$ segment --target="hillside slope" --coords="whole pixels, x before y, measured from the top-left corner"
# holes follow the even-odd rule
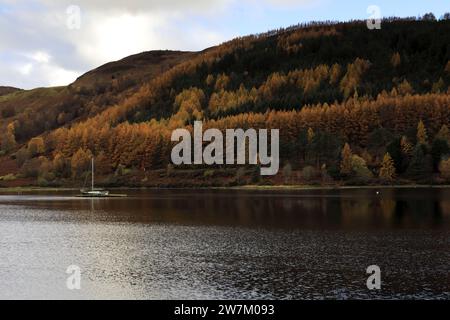
[[[373,183],[446,182],[446,160],[450,152],[448,127],[450,123],[450,20],[386,19],[381,30],[368,30],[364,21],[344,23],[313,23],[236,39],[197,54],[158,52],[128,57],[117,63],[108,64],[84,75],[68,88],[39,89],[0,97],[0,109],[8,105],[9,99],[23,102],[19,114],[4,121],[4,152],[16,158],[21,176],[38,178],[44,184],[68,184],[88,171],[90,157],[95,156],[104,185],[224,185],[250,183]],[[170,163],[170,133],[174,128],[191,127],[194,120],[203,120],[205,127],[232,128],[264,127],[280,129],[280,154],[283,168],[277,177],[262,181],[254,167],[186,167],[173,169]],[[68,102],[52,110],[51,115],[32,113],[53,101],[60,101],[63,95],[69,96]],[[30,137],[35,137],[19,150],[20,143],[28,141]],[[132,79],[141,79],[130,86]],[[450,160],[447,173],[450,179]],[[30,126],[27,118],[33,119]]]
[[[72,84],[66,87],[41,88],[30,90],[21,90],[10,88],[0,88],[0,128],[5,129],[8,123],[16,122],[16,142],[26,142],[31,138],[53,129],[73,123],[97,114],[107,107],[118,103],[135,92],[146,82],[150,80],[181,62],[193,57],[197,53],[173,51],[150,51],[131,56],[118,61],[108,63],[83,75]]]
[[[18,91],[22,90],[17,88],[12,87],[4,86],[0,86],[0,96],[6,95],[17,91]]]

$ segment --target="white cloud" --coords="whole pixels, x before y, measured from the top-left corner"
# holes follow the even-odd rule
[[[144,51],[161,49],[184,50],[200,50],[228,39],[229,35],[207,29],[195,23],[195,17],[217,14],[235,0],[208,0],[190,1],[178,0],[158,1],[130,0],[126,1],[108,0],[89,1],[79,0],[74,4],[80,7],[80,28],[68,28],[68,19],[73,19],[73,10],[66,11],[72,4],[51,0],[2,0],[9,6],[8,11],[0,13],[0,85],[12,85],[28,88],[36,86],[67,85],[83,73],[102,64]]]
[[[31,58],[37,62],[40,63],[47,63],[50,61],[51,57],[50,55],[45,52],[41,51],[37,51],[31,55]]]
[[[40,86],[67,85],[83,73],[102,64],[144,51],[161,49],[182,50],[201,50],[229,39],[234,36],[232,29],[220,23],[214,28],[215,18],[230,15],[229,9],[243,1],[257,8],[264,5],[258,0],[198,0],[194,1],[178,0],[95,0],[60,1],[54,0],[1,0],[6,6],[6,10],[0,12],[0,85],[10,85],[26,88]],[[273,6],[281,6],[311,3],[311,0],[263,0]],[[78,11],[66,10],[73,5],[80,6],[80,27],[70,28],[78,20],[69,15]]]
[[[160,17],[149,14],[138,14],[134,15],[127,13],[112,16],[96,14],[91,21],[82,26],[79,36],[71,39],[76,47],[79,54],[86,60],[97,65],[110,61],[119,59],[131,54],[148,50],[157,46],[160,42],[157,36],[157,30],[164,26],[164,22]]]
[[[47,80],[50,86],[58,86],[68,84],[72,82],[80,75],[79,72],[68,70],[61,68],[49,65],[42,68],[42,71],[45,72]]]
[[[31,72],[33,68],[33,65],[30,63],[28,63],[24,65],[18,67],[18,71],[22,74],[26,76],[28,76]]]

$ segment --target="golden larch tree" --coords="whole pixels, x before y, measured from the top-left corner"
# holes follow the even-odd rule
[[[450,133],[448,127],[445,125],[443,125],[438,133],[437,132],[436,138],[446,141],[449,143],[450,143]]]
[[[393,159],[392,158],[389,153],[386,153],[383,159],[382,164],[379,175],[380,178],[386,181],[390,182],[394,180],[396,175],[396,171]]]
[[[314,130],[311,128],[309,128],[307,133],[307,137],[308,143],[312,143],[313,140],[315,136]]]
[[[427,131],[424,124],[422,120],[420,120],[417,127],[417,143],[425,145],[428,143],[428,138]]]

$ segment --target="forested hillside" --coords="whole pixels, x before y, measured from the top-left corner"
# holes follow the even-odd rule
[[[69,87],[14,92],[0,97],[3,131],[1,143],[5,161],[14,161],[17,172],[3,172],[3,184],[25,177],[41,185],[69,185],[78,186],[89,169],[89,159],[95,155],[100,183],[107,185],[160,186],[263,184],[365,184],[448,183],[450,178],[450,132],[450,20],[436,20],[429,16],[425,19],[388,19],[383,21],[381,30],[368,30],[365,22],[333,23],[312,23],[236,39],[200,53],[174,53],[161,51],[162,58],[138,59],[139,55],[124,59],[120,65],[110,64],[86,74]],[[280,153],[282,169],[277,177],[260,178],[258,168],[250,166],[244,167],[174,167],[170,163],[170,135],[173,129],[181,127],[191,128],[194,120],[202,120],[205,127],[230,128],[280,128]]]

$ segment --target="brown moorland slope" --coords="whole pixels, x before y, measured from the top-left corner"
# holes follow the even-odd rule
[[[8,124],[15,123],[16,131],[16,139],[18,143],[26,142],[31,138],[53,129],[71,124],[95,115],[109,106],[114,105],[136,92],[143,84],[176,65],[197,55],[193,52],[169,51],[148,51],[125,58],[118,61],[108,63],[84,74],[69,86],[45,88],[39,88],[31,90],[21,90],[13,88],[0,87],[0,130],[5,131]]]

